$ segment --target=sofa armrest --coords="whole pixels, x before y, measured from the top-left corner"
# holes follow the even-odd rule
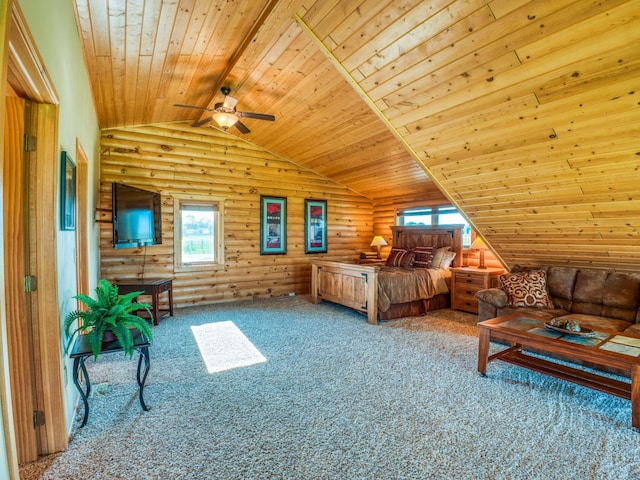
[[[508,303],[508,298],[506,293],[502,289],[498,288],[491,288],[489,289],[484,289],[476,292],[475,296],[478,300],[489,304],[497,308],[504,308]]]

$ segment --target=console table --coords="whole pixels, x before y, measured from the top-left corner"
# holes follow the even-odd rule
[[[166,316],[173,316],[173,304],[172,285],[173,277],[166,279],[130,280],[125,280],[117,283],[119,293],[122,294],[139,291],[144,292],[140,295],[148,295],[152,297],[151,306],[154,325],[157,325],[159,318]],[[159,295],[164,292],[168,292],[168,309],[159,310]]]
[[[84,427],[87,422],[89,414],[89,407],[88,398],[91,392],[91,385],[84,360],[94,355],[87,335],[79,335],[76,340],[73,348],[70,357],[74,359],[73,368],[73,381],[80,393],[84,406],[84,418],[81,426]],[[151,345],[149,341],[141,332],[137,331],[133,333],[134,339],[134,349],[140,353],[138,362],[136,379],[139,387],[139,401],[143,411],[148,411],[150,408],[145,404],[143,396],[144,386],[150,367],[150,358],[148,348]],[[118,340],[108,342],[103,342],[100,355],[124,351]],[[79,379],[79,371],[81,370],[84,376],[85,390],[81,387]],[[144,360],[144,373],[142,370],[143,358]]]

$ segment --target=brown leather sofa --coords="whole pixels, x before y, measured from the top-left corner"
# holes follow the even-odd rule
[[[544,270],[547,274],[547,288],[554,308],[511,307],[508,303],[508,295],[500,288],[493,288],[478,291],[475,296],[478,300],[478,313],[480,321],[512,313],[531,314],[545,318],[561,317],[566,320],[575,320],[583,327],[640,334],[640,273],[627,273],[593,269],[548,266],[531,268],[514,267],[510,273],[534,270]]]

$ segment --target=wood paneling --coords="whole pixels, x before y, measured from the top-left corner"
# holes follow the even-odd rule
[[[105,130],[101,144],[101,208],[111,208],[111,182],[118,182],[160,192],[162,196],[163,245],[126,249],[113,249],[111,225],[101,224],[101,276],[112,280],[159,277],[174,277],[174,301],[177,306],[225,301],[235,299],[308,293],[310,284],[310,259],[353,261],[360,251],[367,250],[372,237],[372,201],[338,184],[229,134],[212,129],[196,130],[180,125],[152,125]],[[177,194],[224,197],[224,270],[173,272],[173,196]],[[259,251],[260,218],[260,194],[287,197],[287,255],[261,255]],[[305,198],[326,199],[328,203],[328,252],[324,254],[304,254],[304,202]]]
[[[449,0],[392,2],[328,0],[292,0],[221,3],[216,10],[206,2],[180,0],[169,4],[120,0],[111,0],[107,6],[87,0],[75,0],[101,127],[182,121],[188,124],[203,117],[199,111],[171,107],[175,102],[211,107],[222,98],[218,88],[225,83],[239,100],[238,110],[273,113],[275,123],[246,120],[251,133],[242,137],[279,156],[360,193],[382,207],[407,196],[421,199],[438,189],[462,211],[507,265],[552,263],[631,270],[640,268],[638,205],[638,165],[640,41],[640,4],[634,0],[468,0]]]
[[[233,2],[183,1],[159,5],[155,2],[112,0],[107,5],[86,0],[76,0],[76,10],[101,127],[106,128],[119,126],[181,121],[188,125],[204,117],[199,110],[173,107],[177,103],[211,108],[223,99],[220,86],[230,86],[234,97],[239,99],[238,110],[274,114],[277,120],[273,123],[248,119],[242,120],[252,132],[243,136],[233,126],[229,131],[303,167],[308,168],[370,198],[392,197],[401,192],[419,194],[433,185],[426,173],[412,158],[404,146],[352,88],[313,40],[294,20],[299,1],[283,0]],[[212,129],[212,123],[200,129]]]
[[[640,11],[637,1],[582,2],[571,0],[556,2],[417,2],[391,16],[391,8],[364,13],[354,5],[348,9],[341,1],[332,10],[320,9],[310,0],[301,19],[321,40],[405,140],[429,173],[479,230],[506,264],[565,264],[636,271],[640,265],[640,205],[635,185],[639,182],[637,142],[640,114],[638,110]],[[358,23],[337,21],[357,14],[368,15],[367,21]]]

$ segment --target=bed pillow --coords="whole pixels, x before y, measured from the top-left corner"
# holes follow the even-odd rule
[[[386,266],[410,268],[413,262],[414,254],[408,250],[395,247],[392,247],[386,262]]]
[[[431,263],[430,268],[434,268],[436,269],[440,268],[440,265],[444,256],[444,254],[451,248],[448,246],[446,247],[442,247],[435,250],[434,256]]]
[[[412,266],[414,268],[430,268],[431,264],[434,254],[434,247],[415,247],[413,251],[414,253],[414,258]]]
[[[452,263],[456,256],[456,252],[446,251],[448,252],[445,252],[439,268],[445,270],[449,269]]]
[[[554,308],[549,296],[546,279],[546,273],[542,270],[535,270],[526,272],[501,274],[498,278],[499,282],[502,288],[507,294],[509,305],[515,307],[523,307]]]

